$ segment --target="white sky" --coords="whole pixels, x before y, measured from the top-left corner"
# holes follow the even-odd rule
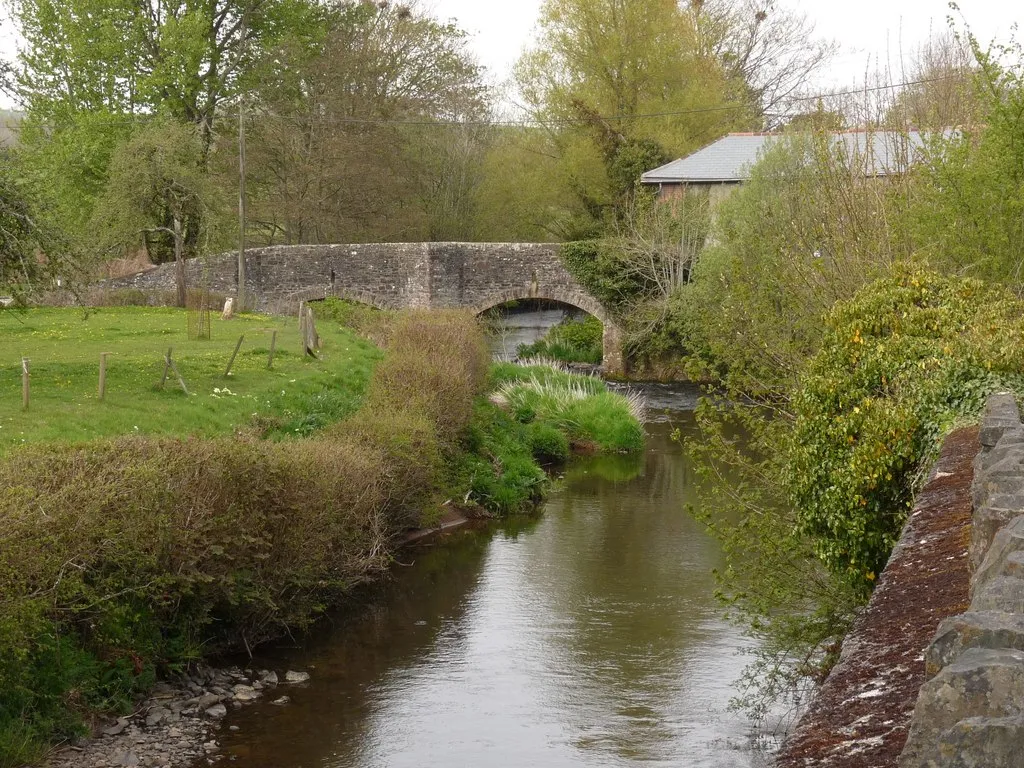
[[[840,43],[840,52],[814,85],[823,87],[863,85],[865,71],[889,62],[895,72],[899,72],[900,48],[908,54],[928,38],[931,30],[944,31],[950,11],[947,0],[776,0],[779,5],[807,15],[814,23],[818,36]],[[426,0],[426,6],[442,19],[454,18],[472,37],[472,49],[497,83],[506,78],[512,65],[531,40],[541,0]],[[995,38],[1004,42],[1010,38],[1012,25],[1024,21],[1024,4],[1017,0],[959,0],[961,11],[955,17],[964,19],[983,45]]]
[[[840,43],[841,52],[814,85],[824,88],[836,86],[854,86],[863,83],[865,71],[890,62],[894,72],[899,72],[900,49],[908,53],[928,38],[930,31],[944,29],[950,11],[946,0],[776,0],[783,6],[805,13],[815,22],[817,34]],[[481,63],[488,68],[491,83],[499,84],[507,78],[512,65],[531,40],[541,0],[425,0],[424,5],[442,19],[453,19],[472,36],[471,47]],[[1008,40],[1014,24],[1024,21],[1024,4],[1016,0],[960,0],[960,14],[981,41]],[[6,18],[0,16],[0,57],[11,59],[15,52],[17,38],[13,27]],[[0,95],[0,107],[11,105]]]

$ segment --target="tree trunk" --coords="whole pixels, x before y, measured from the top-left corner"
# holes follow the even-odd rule
[[[175,215],[173,221],[174,252],[176,267],[176,280],[177,306],[182,307],[186,307],[187,301],[187,286],[184,253],[184,235],[182,229],[181,216]]]

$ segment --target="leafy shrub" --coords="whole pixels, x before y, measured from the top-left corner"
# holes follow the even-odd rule
[[[521,358],[541,356],[564,362],[572,362],[600,364],[603,358],[603,325],[596,317],[588,316],[584,321],[570,320],[559,324],[551,328],[543,338],[532,344],[518,346],[517,355]]]
[[[486,382],[489,359],[485,338],[475,319],[467,312],[415,310],[398,314],[394,324],[386,358],[377,367],[368,392],[366,407],[375,410],[415,410],[420,412],[436,426],[439,438],[444,445],[455,445],[472,417],[473,401]]]
[[[564,243],[559,253],[563,263],[572,276],[592,295],[607,307],[615,308],[649,295],[653,287],[632,268],[621,252],[604,241],[586,240]]]
[[[568,459],[570,454],[570,447],[568,438],[562,431],[551,425],[541,422],[537,422],[528,425],[527,432],[531,451],[534,458],[544,463],[562,462]]]
[[[937,450],[944,435],[958,419],[979,413],[986,396],[998,385],[1018,385],[1024,366],[1024,350],[1017,341],[1024,330],[1024,306],[1007,291],[975,280],[943,276],[918,268],[906,268],[867,287],[832,311],[822,349],[811,361],[793,403],[797,414],[788,448],[788,474],[801,530],[814,541],[816,553],[829,568],[865,588],[884,566],[910,508],[923,465]]]
[[[994,281],[1007,283],[1019,290],[1024,246],[1020,223],[1024,214],[1024,130],[1020,118],[1024,105],[1024,47],[1017,41],[984,50],[970,34],[966,35],[977,63],[974,86],[986,115],[970,121],[959,121],[958,130],[930,135],[925,147],[927,160],[916,173],[917,187],[909,202],[904,222],[918,249],[938,269],[947,269]]]
[[[435,427],[424,414],[409,409],[397,410],[362,409],[350,418],[328,430],[327,436],[354,444],[371,447],[385,457],[384,474],[391,509],[406,525],[417,526],[432,497],[439,487],[444,459]]]
[[[306,626],[326,602],[387,564],[387,541],[396,526],[388,499],[384,457],[373,448],[323,439],[282,443],[227,440],[161,440],[127,438],[78,446],[33,446],[11,454],[0,467],[0,615],[0,730],[13,730],[12,720],[41,734],[67,734],[74,710],[66,699],[77,696],[80,708],[125,703],[132,690],[151,680],[154,666],[176,661],[187,648],[254,644],[290,627]],[[54,648],[52,638],[68,639]]]

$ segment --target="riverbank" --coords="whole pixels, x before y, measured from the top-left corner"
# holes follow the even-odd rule
[[[44,762],[46,768],[172,768],[191,765],[204,756],[214,763],[219,759],[217,733],[228,710],[241,708],[266,697],[274,706],[287,706],[290,701],[289,691],[308,682],[311,676],[307,672],[242,669],[235,667],[219,669],[199,663],[175,681],[158,683],[130,714],[119,717],[102,727],[90,738],[78,738],[51,751]]]
[[[559,420],[559,411],[510,413],[482,397],[493,386],[480,330],[470,316],[459,313],[409,313],[393,319],[386,358],[377,366],[366,394],[366,406],[345,420],[303,439],[267,440],[252,432],[216,440],[128,437],[69,445],[40,443],[9,452],[0,466],[0,482],[8,489],[0,498],[0,609],[0,712],[21,713],[0,723],[0,766],[30,762],[44,738],[81,734],[80,718],[108,711],[132,711],[156,680],[228,648],[248,649],[279,634],[306,628],[353,588],[385,571],[405,531],[438,521],[453,500],[478,505],[491,514],[509,514],[537,503],[547,482],[538,462],[567,452],[571,438],[600,445],[623,434],[606,420]],[[568,379],[569,401],[560,405],[576,412],[600,393],[578,390],[567,375],[551,371],[551,378]]]
[[[979,448],[977,427],[958,430],[947,437],[930,478],[918,496],[899,541],[868,604],[844,642],[840,660],[815,695],[811,705],[781,749],[775,763],[776,768],[796,768],[811,765],[827,768],[894,768],[904,746],[918,693],[926,678],[923,652],[943,619],[967,609],[970,574],[968,552],[972,508],[971,499],[972,465]]]

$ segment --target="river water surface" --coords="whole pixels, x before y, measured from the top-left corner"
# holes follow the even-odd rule
[[[752,748],[749,723],[727,710],[733,683],[745,663],[744,642],[735,627],[722,620],[710,571],[721,564],[721,549],[687,513],[686,504],[696,502],[694,471],[670,432],[692,433],[694,392],[661,387],[649,390],[652,410],[647,451],[639,457],[577,458],[554,488],[539,517],[481,531],[464,530],[402,554],[392,578],[363,607],[349,609],[298,648],[271,650],[256,658],[253,666],[310,671],[313,680],[305,687],[280,687],[268,700],[229,715],[219,738],[230,764],[250,768],[559,768],[573,766],[686,766],[748,768],[760,763]],[[292,698],[286,707],[268,703],[283,692]]]

